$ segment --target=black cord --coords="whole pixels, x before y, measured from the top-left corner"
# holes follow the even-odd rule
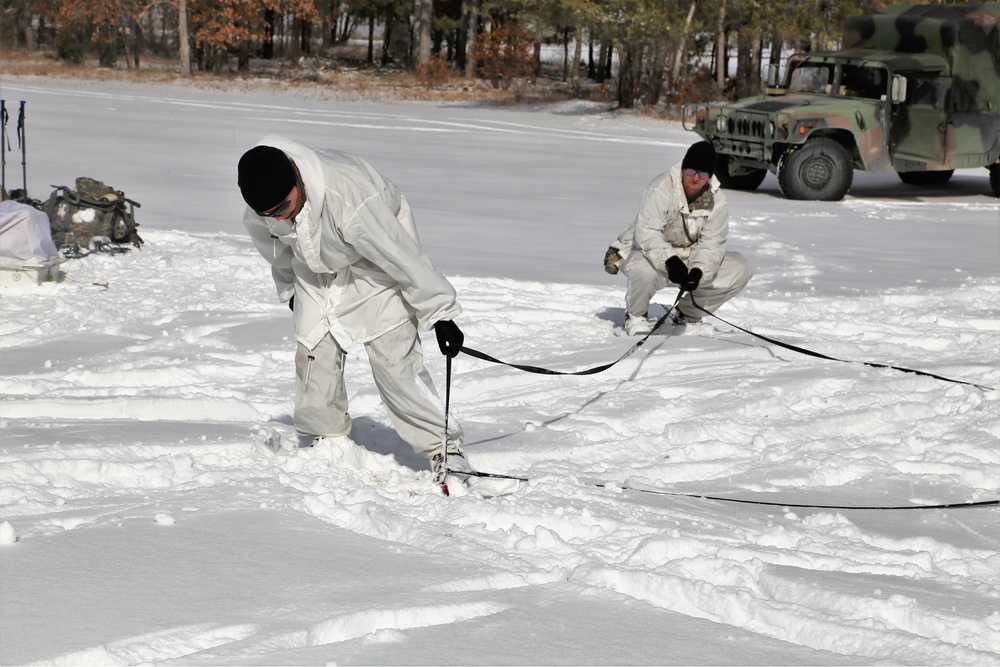
[[[607,483],[587,483],[591,486],[602,488],[614,487],[635,492],[710,500],[724,502],[779,507],[842,510],[900,510],[968,508],[1000,505],[1000,500],[931,505],[883,506],[858,506],[802,504],[768,501],[761,501],[677,492],[658,489],[646,489]],[[565,372],[527,365],[504,362],[482,352],[463,346],[461,351],[475,358],[512,367],[526,372],[550,375],[589,375],[602,372],[614,366],[642,346],[676,307],[685,291],[682,287],[673,304],[656,323],[652,330],[614,362],[581,371]],[[970,382],[957,380],[923,371],[888,365],[868,362],[855,362],[837,358],[786,343],[748,330],[733,324],[708,311],[694,301],[692,296],[692,304],[699,310],[740,331],[783,348],[817,358],[846,363],[859,363],[878,368],[887,368],[930,377],[948,382],[972,386],[989,391],[994,389]],[[469,476],[530,482],[526,477],[477,471],[472,473],[460,473]],[[451,375],[451,366],[449,357],[446,381],[446,410],[450,393]],[[447,413],[445,425],[447,430]]]
[[[993,391],[994,388],[967,381],[957,380],[925,371],[906,368],[893,365],[862,361],[858,362],[834,357],[759,334],[729,322],[700,306],[691,295],[692,306],[704,313],[735,329],[782,348],[812,357],[844,363],[860,363],[871,367],[891,369],[907,373],[925,376],[951,383],[975,387],[985,391]],[[549,375],[574,375],[579,376],[596,374],[608,370],[638,350],[659,327],[676,307],[686,290],[682,286],[672,306],[657,321],[650,332],[637,342],[615,361],[585,370],[572,372],[559,371],[531,365],[506,362],[469,347],[463,346],[460,351],[480,360],[503,365],[531,373]]]
[[[666,310],[665,314],[659,318],[650,331],[615,361],[581,371],[570,372],[558,371],[536,366],[506,362],[474,349],[463,346],[461,352],[478,359],[518,369],[530,373],[550,375],[562,375],[581,376],[597,374],[609,369],[628,357],[641,347],[666,319],[676,306],[685,290],[681,287],[672,306]]]
[[[891,365],[862,361],[858,362],[837,358],[771,338],[754,332],[729,322],[700,306],[691,296],[691,300],[694,307],[706,314],[733,328],[774,345],[802,354],[822,359],[844,363],[860,363],[871,367],[891,369],[903,372],[925,376],[952,383],[972,386],[985,391],[994,391],[992,387],[984,386],[971,382],[953,379],[928,372]]]
[[[620,488],[625,491],[690,498],[722,502],[791,508],[846,510],[915,510],[969,508],[976,507],[996,506],[1000,505],[1000,499],[995,500],[929,505],[877,506],[859,506],[802,504],[772,501],[765,501],[724,497],[700,494],[678,492],[661,489],[640,488],[622,484],[602,482],[586,482],[583,484],[599,488]],[[528,477],[476,471],[472,473],[462,473],[471,476],[487,478],[516,480],[526,483],[532,481]]]

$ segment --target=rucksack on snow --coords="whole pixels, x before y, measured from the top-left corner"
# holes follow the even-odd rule
[[[74,244],[86,249],[95,237],[99,239],[106,238],[117,244],[130,243],[138,249],[144,242],[138,234],[133,209],[140,207],[139,203],[125,197],[123,192],[112,188],[99,180],[86,177],[76,178],[76,186],[73,190],[65,186],[56,186],[43,208],[50,221],[52,239],[57,246]]]

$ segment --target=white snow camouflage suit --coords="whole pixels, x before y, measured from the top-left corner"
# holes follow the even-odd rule
[[[294,427],[301,435],[326,436],[349,435],[351,428],[342,368],[348,348],[365,345],[376,384],[396,432],[417,451],[429,457],[440,452],[444,434],[444,407],[424,366],[418,327],[428,331],[439,320],[453,320],[461,311],[453,286],[434,267],[420,246],[410,206],[401,191],[363,159],[336,150],[313,150],[279,136],[267,136],[257,143],[281,149],[297,167],[305,193],[305,203],[295,219],[279,220],[260,216],[248,206],[243,221],[258,251],[270,264],[279,299],[286,302],[293,296],[297,347]],[[449,452],[460,448],[462,434],[457,422],[449,418]]]
[[[708,188],[689,205],[682,186],[682,171],[679,164],[652,180],[644,192],[640,209],[634,222],[610,244],[622,258],[617,265],[628,279],[626,295],[626,314],[633,318],[645,317],[651,300],[655,293],[673,284],[667,280],[666,260],[675,255],[684,261],[689,270],[699,268],[704,273],[699,286],[694,292],[694,300],[707,311],[713,312],[743,289],[754,273],[753,266],[739,253],[726,250],[729,222],[728,202],[718,180],[713,175]],[[677,308],[689,318],[699,319],[705,314],[693,307],[690,295],[685,294]]]

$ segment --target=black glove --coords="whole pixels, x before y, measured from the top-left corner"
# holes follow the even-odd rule
[[[666,268],[669,281],[680,286],[686,286],[689,278],[689,273],[686,265],[678,256],[674,255],[666,260]]]
[[[702,278],[703,274],[702,270],[699,268],[694,268],[689,271],[687,283],[684,286],[687,292],[694,292],[698,287]]]
[[[617,250],[613,247],[609,247],[604,257],[604,267],[606,272],[612,275],[618,274],[619,270],[617,265],[621,258]]]
[[[434,324],[434,328],[441,353],[449,358],[453,358],[457,356],[461,350],[464,340],[464,335],[457,325],[452,320],[441,320]]]
[[[290,310],[294,311],[294,295],[292,295],[287,303]]]

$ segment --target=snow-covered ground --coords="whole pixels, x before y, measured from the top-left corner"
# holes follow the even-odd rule
[[[496,499],[436,493],[426,464],[398,440],[380,406],[363,351],[350,352],[347,372],[357,449],[277,457],[261,445],[268,433],[291,431],[293,356],[291,315],[275,298],[267,267],[243,234],[235,168],[239,154],[268,132],[364,155],[411,198],[425,249],[459,291],[468,346],[509,361],[575,371],[615,360],[635,341],[613,334],[623,315],[624,279],[601,271],[605,247],[633,216],[646,182],[678,160],[695,137],[673,124],[572,104],[534,109],[334,102],[300,89],[280,95],[6,77],[0,98],[26,101],[28,191],[38,198],[82,175],[100,178],[138,201],[143,249],[67,262],[64,282],[0,292],[0,664],[178,664],[999,664],[1000,653],[1000,514],[996,505],[934,509],[834,509],[801,506],[900,507],[989,502],[1000,497],[1000,392],[862,365],[818,360],[766,344],[717,321],[681,336],[658,336],[609,371],[586,377],[533,375],[461,355],[455,360],[451,401],[477,468],[531,478],[522,491]],[[947,187],[915,189],[890,176],[857,174],[851,195],[837,203],[787,202],[771,175],[756,193],[730,193],[731,246],[759,267],[746,291],[718,313],[734,324],[835,357],[914,368],[988,387],[1000,387],[1000,210],[983,169],[960,171]],[[21,186],[20,159],[11,122],[7,186]],[[427,336],[427,362],[443,394],[446,366]]]

